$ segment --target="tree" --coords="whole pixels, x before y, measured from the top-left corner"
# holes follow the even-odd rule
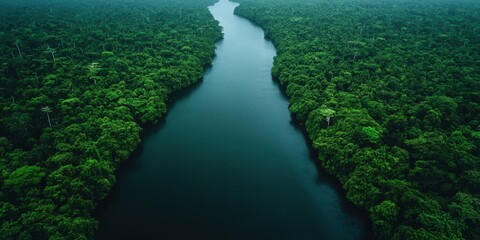
[[[56,50],[52,48],[48,47],[46,51],[51,54],[53,62],[55,63],[56,59],[55,56]]]
[[[18,46],[19,41],[17,41],[19,40],[15,41],[15,43],[19,56],[22,56],[22,54],[20,50],[19,45]]]
[[[96,85],[97,84],[97,80],[99,77],[97,75],[101,68],[97,62],[92,62],[92,63],[88,65],[87,70],[88,68],[88,76],[89,78],[94,80],[94,84]]]
[[[365,127],[362,127],[361,130],[361,137],[365,143],[376,144],[381,140],[381,136],[379,131],[376,128],[369,126]]]
[[[325,121],[327,121],[327,126],[330,126],[330,122],[331,118],[335,115],[335,111],[331,109],[327,108],[323,108],[320,110],[320,114],[325,117]]]
[[[389,200],[386,200],[381,203],[371,208],[370,212],[371,212],[370,218],[371,218],[374,225],[375,232],[378,234],[379,238],[383,239],[387,239],[391,238],[394,232],[394,226],[397,225],[400,208],[393,202]]]
[[[41,111],[46,114],[49,126],[51,127],[52,126],[51,124],[50,115],[49,115],[52,111],[52,109],[50,107],[46,106],[44,107],[43,108],[42,106]]]
[[[4,184],[6,188],[12,189],[15,193],[20,193],[24,191],[28,191],[29,187],[37,186],[46,174],[43,169],[37,166],[23,166],[18,168],[9,175]]]

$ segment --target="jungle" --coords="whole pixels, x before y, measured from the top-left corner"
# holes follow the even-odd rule
[[[338,178],[351,202],[369,211],[376,238],[384,239],[480,239],[480,48],[480,5],[478,1],[342,0],[333,1],[319,0],[238,0],[240,4],[235,13],[260,25],[266,32],[266,37],[272,39],[278,52],[272,74],[282,85],[290,100],[289,109],[298,121],[304,125],[321,164],[328,172]]]
[[[90,215],[98,202],[105,197],[115,181],[115,171],[121,162],[125,161],[138,146],[142,128],[157,122],[166,113],[168,96],[171,92],[195,83],[202,78],[204,68],[211,63],[214,56],[214,42],[222,37],[220,28],[208,11],[207,6],[213,4],[214,0],[158,1],[143,0],[139,1],[41,0],[37,1],[0,1],[0,8],[0,239],[91,239],[99,223]]]

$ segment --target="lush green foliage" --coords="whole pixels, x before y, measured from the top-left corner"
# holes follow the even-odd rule
[[[241,0],[236,13],[252,20],[264,28],[267,36],[273,40],[278,50],[273,73],[283,86],[290,99],[290,109],[299,121],[304,123],[322,164],[328,172],[336,176],[346,190],[347,198],[355,204],[369,210],[375,234],[379,239],[480,239],[480,52],[480,5],[478,1],[342,0],[329,1],[325,0]]]
[[[98,224],[90,215],[97,201],[105,197],[115,180],[114,172],[120,162],[126,159],[138,145],[142,125],[154,123],[165,113],[167,96],[170,92],[194,83],[202,77],[204,67],[210,63],[214,54],[214,42],[222,37],[220,29],[206,7],[213,4],[213,0],[157,1],[52,1],[1,1],[0,6],[0,125],[0,239],[90,239]]]

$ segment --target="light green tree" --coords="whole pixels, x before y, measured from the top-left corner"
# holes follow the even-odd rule
[[[324,108],[320,110],[320,114],[324,117],[325,117],[325,121],[327,121],[327,124],[329,127],[331,119],[335,114],[336,112],[333,110],[328,108]]]
[[[49,125],[51,128],[51,122],[49,114],[53,111],[52,110],[50,107],[46,106],[44,107],[43,108],[42,106],[41,111],[46,114]]]

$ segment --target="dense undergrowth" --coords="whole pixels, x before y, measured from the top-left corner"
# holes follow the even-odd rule
[[[210,63],[214,55],[214,42],[222,37],[220,28],[208,11],[207,6],[213,4],[214,0],[156,1],[92,1],[88,0],[76,1],[1,1],[0,7],[0,239],[90,239],[99,224],[90,215],[99,200],[105,197],[115,181],[114,172],[121,162],[127,159],[140,142],[139,135],[144,125],[154,123],[165,114],[167,97],[170,92],[192,84],[202,77],[204,67]]]
[[[300,122],[304,123],[323,167],[339,179],[350,201],[369,211],[376,236],[381,239],[480,239],[480,14],[479,1],[341,0],[332,1],[322,0],[238,0],[241,4],[236,10],[236,14],[247,17],[265,29],[267,37],[273,40],[278,51],[272,73],[285,88],[290,100],[290,110]]]

